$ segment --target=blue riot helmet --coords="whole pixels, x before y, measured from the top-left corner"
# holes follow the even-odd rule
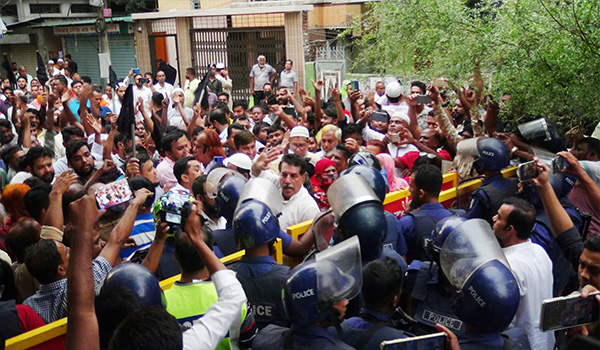
[[[245,178],[237,176],[231,176],[224,178],[217,188],[217,195],[215,199],[215,208],[218,214],[226,218],[229,222],[233,219],[236,207],[238,203],[241,193],[246,182]]]
[[[575,184],[576,178],[571,175],[559,173],[550,174],[549,182],[553,189],[558,199],[566,197],[569,193]],[[530,180],[522,183],[521,189],[518,196],[533,204],[536,209],[540,209],[543,208],[543,204],[537,188]]]
[[[351,173],[339,178],[330,186],[327,192],[328,201],[332,209],[337,227],[336,232],[340,240],[345,240],[356,235],[359,239],[361,248],[361,252],[363,261],[369,261],[380,257],[382,249],[382,245],[387,231],[387,222],[383,210],[383,206],[365,179],[357,174]]]
[[[520,295],[518,284],[513,274],[497,240],[488,223],[481,219],[472,219],[464,222],[455,227],[446,237],[442,244],[439,259],[441,268],[450,283],[455,289],[453,300],[453,311],[461,320],[482,332],[497,332],[506,329],[514,317],[518,308]]]
[[[215,168],[208,173],[205,186],[207,198],[216,199],[218,195],[218,187],[223,181],[225,179],[233,176],[245,179],[240,173],[231,169],[227,168],[219,167],[220,168]]]
[[[508,166],[510,161],[510,151],[503,142],[495,138],[482,138],[477,141],[478,160],[475,162],[475,166],[480,169],[485,170],[499,171]]]
[[[369,166],[363,165],[355,165],[350,168],[345,170],[340,174],[340,178],[348,174],[357,174],[362,176],[367,182],[373,190],[379,200],[383,203],[388,190],[388,186],[386,180],[381,173],[374,168]]]
[[[233,221],[233,229],[240,249],[247,249],[267,244],[273,241],[277,238],[280,231],[278,220],[268,207],[267,205],[256,200],[249,200],[240,205],[237,209]]]
[[[348,167],[350,168],[356,165],[364,165],[370,167],[374,167],[377,171],[381,171],[381,166],[378,159],[370,152],[363,151],[359,151],[351,156],[348,160]]]
[[[445,241],[449,234],[461,224],[467,220],[465,218],[457,216],[449,216],[438,221],[427,242],[423,242],[425,246],[427,254],[431,260],[439,263],[439,255],[442,247]]]
[[[144,306],[155,306],[166,307],[166,300],[163,292],[155,275],[146,268],[138,264],[132,263],[123,263],[113,268],[108,274],[104,283],[103,288],[107,288],[111,286],[116,285],[128,288],[135,292],[140,298]]]
[[[360,261],[360,245],[356,236],[315,255],[315,259],[303,263],[288,272],[283,290],[283,302],[285,311],[290,323],[305,326],[329,319],[334,321],[340,317],[333,305],[345,299],[352,299],[359,293],[362,283],[362,265]]]
[[[194,200],[193,196],[188,191],[172,189],[159,198],[153,208],[153,216],[155,225],[159,220],[168,224],[170,228],[167,235],[173,236],[178,228],[185,222],[185,214],[183,209],[185,204],[193,202]]]

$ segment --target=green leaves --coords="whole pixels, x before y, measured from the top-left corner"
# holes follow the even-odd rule
[[[506,0],[501,3],[488,0],[473,1],[457,0],[383,0],[370,3],[370,8],[357,25],[362,24],[362,36],[356,43],[359,64],[369,66],[376,72],[399,75],[409,79],[418,78],[424,80],[437,76],[447,77],[459,82],[467,83],[476,59],[481,60],[481,68],[488,90],[499,99],[502,93],[508,93],[512,96],[506,115],[512,124],[541,115],[546,116],[566,128],[582,123],[586,128],[597,124],[600,108],[600,0]]]

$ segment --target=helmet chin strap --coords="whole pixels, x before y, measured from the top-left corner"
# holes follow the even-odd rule
[[[333,324],[339,336],[343,334],[343,330],[342,330],[340,325],[341,323],[340,318],[341,314],[340,314],[339,310],[332,306],[331,305],[331,310],[328,316],[328,320]]]

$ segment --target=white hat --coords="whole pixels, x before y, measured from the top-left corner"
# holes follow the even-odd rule
[[[408,115],[402,112],[395,112],[390,118],[390,120],[395,118],[399,118],[403,120],[408,124],[410,125],[410,119]]]
[[[310,137],[308,129],[304,126],[300,125],[297,125],[292,128],[290,132],[290,138],[297,137],[309,138]]]
[[[243,153],[235,153],[229,157],[224,160],[223,163],[226,167],[229,164],[235,166],[244,170],[250,171],[252,166],[252,161],[249,156]]]
[[[218,63],[216,63],[215,67],[217,70],[221,70],[226,68],[225,67],[224,63],[220,62]]]
[[[59,62],[64,62],[62,58],[60,58],[56,61],[58,62],[61,63]]]
[[[185,95],[185,93],[183,89],[179,88],[176,88],[172,90],[170,98],[172,98],[172,97],[175,93],[179,92]]]
[[[402,88],[400,84],[398,82],[394,81],[394,82],[389,83],[386,88],[386,95],[390,98],[398,98],[402,93]]]
[[[56,63],[52,60],[49,60],[48,63],[49,64],[53,65],[54,64]]]

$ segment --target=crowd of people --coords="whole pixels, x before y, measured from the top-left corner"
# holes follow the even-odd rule
[[[22,69],[15,70],[17,86],[4,78],[0,98],[1,188],[0,268],[0,339],[6,339],[69,316],[67,334],[34,346],[39,349],[379,349],[381,342],[443,331],[450,349],[568,349],[573,335],[589,335],[584,342],[599,337],[597,323],[554,332],[540,330],[542,301],[580,291],[585,298],[600,286],[600,140],[572,132],[563,134],[546,118],[511,129],[505,107],[510,95],[496,99],[483,93],[485,85],[476,66],[470,86],[459,87],[444,79],[422,82],[379,81],[372,91],[358,91],[350,80],[329,89],[326,101],[323,80],[312,81],[313,95],[300,87],[290,59],[279,74],[260,55],[249,73],[251,97],[232,100],[233,83],[223,63],[214,64],[205,79],[198,79],[196,69],[187,67],[181,88],[166,81],[171,72],[141,73],[134,68],[114,86],[101,87],[78,75],[70,62],[49,62],[49,80],[45,85]],[[439,201],[444,173],[457,172],[459,182],[482,177],[481,186],[456,208],[445,208]],[[401,214],[384,211],[385,194],[405,189],[411,194]],[[501,170],[528,161],[534,171],[526,177],[505,178]],[[287,234],[287,228],[313,219],[310,229],[297,239]],[[276,263],[274,244],[279,241],[293,268]],[[245,249],[240,260],[226,266],[219,259]],[[179,275],[179,279],[163,293],[158,282]],[[134,118],[135,130],[121,124],[129,112]]]

